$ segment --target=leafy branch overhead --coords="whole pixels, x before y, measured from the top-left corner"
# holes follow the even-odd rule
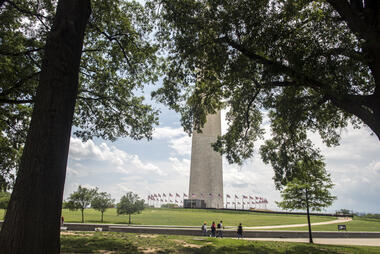
[[[156,55],[158,47],[149,36],[153,27],[143,7],[137,3],[118,0],[106,1],[92,0],[92,12],[86,32],[81,61],[79,90],[73,123],[76,128],[73,134],[86,140],[96,137],[112,140],[128,136],[134,139],[151,138],[153,126],[158,123],[158,111],[145,103],[141,92],[144,84],[156,82],[159,74],[158,59]],[[13,176],[10,172],[17,168],[19,158],[24,144],[38,85],[46,38],[51,27],[55,13],[56,1],[4,0],[0,8],[0,22],[2,26],[0,33],[1,42],[0,49],[0,114],[1,141],[7,149],[1,149],[0,160],[3,178],[0,182],[10,183]],[[6,158],[14,158],[12,163]]]
[[[157,36],[167,52],[164,86],[153,93],[156,98],[182,114],[182,124],[189,133],[203,125],[207,115],[223,108],[227,109],[228,131],[214,145],[215,149],[225,154],[231,163],[240,163],[253,154],[255,141],[263,136],[262,121],[270,121],[273,137],[261,149],[262,159],[284,171],[279,179],[293,173],[287,171],[305,149],[319,153],[313,146],[308,138],[307,131],[318,132],[325,143],[330,146],[339,145],[341,129],[351,124],[355,127],[367,126],[380,138],[380,52],[379,48],[380,34],[380,2],[369,0],[361,1],[333,0],[271,1],[267,0],[241,1],[151,0],[152,15],[156,17],[158,27]]]

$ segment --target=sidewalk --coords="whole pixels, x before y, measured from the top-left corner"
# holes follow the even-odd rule
[[[317,244],[339,245],[348,245],[369,246],[375,246],[380,247],[380,238],[313,238],[313,242]],[[269,241],[290,242],[299,242],[308,243],[310,239],[306,238],[245,238],[245,240],[264,241]]]

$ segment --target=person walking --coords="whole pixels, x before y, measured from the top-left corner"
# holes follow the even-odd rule
[[[216,228],[215,223],[213,220],[211,227],[211,237],[216,237]]]
[[[207,236],[207,225],[205,224],[207,224],[205,221],[201,228],[202,232],[202,236]]]
[[[243,240],[243,232],[242,223],[240,223],[238,227],[237,232],[238,239],[242,238]]]
[[[222,221],[220,221],[217,226],[217,237],[223,238],[223,226]]]

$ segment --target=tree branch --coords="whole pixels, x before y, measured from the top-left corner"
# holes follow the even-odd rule
[[[15,100],[4,98],[0,98],[0,104],[23,104],[34,103],[34,100]]]
[[[376,32],[372,30],[372,26],[366,23],[365,18],[362,14],[363,14],[360,9],[360,5],[357,5],[355,1],[351,4],[346,0],[326,0],[339,14],[347,24],[352,31],[360,36],[360,37],[369,41],[373,41],[376,40]]]
[[[20,52],[13,53],[9,52],[0,51],[0,55],[9,56],[18,56],[30,54],[30,53],[39,51],[45,48],[43,47],[39,48],[35,48]]]
[[[3,91],[4,92],[0,93],[0,96],[5,96],[9,94],[13,91],[19,88],[27,81],[31,79],[40,74],[40,72],[36,72],[34,73],[30,74],[32,75],[27,76],[16,83],[15,85],[8,89]]]

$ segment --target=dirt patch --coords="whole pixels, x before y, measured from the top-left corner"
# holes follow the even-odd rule
[[[140,234],[142,235],[138,235],[137,237],[144,238],[157,238],[158,236],[159,235],[145,234]]]
[[[61,231],[61,235],[71,235],[86,236],[91,236],[95,234],[91,232],[83,232],[67,231]]]
[[[201,245],[193,244],[185,242],[186,241],[181,240],[173,239],[175,240],[171,240],[173,241],[180,244],[184,247],[196,248],[200,248],[203,246]]]
[[[162,251],[162,249],[158,248],[145,248],[147,249],[143,248],[145,249],[142,248],[138,248],[138,250],[144,253],[156,253],[160,251]]]

